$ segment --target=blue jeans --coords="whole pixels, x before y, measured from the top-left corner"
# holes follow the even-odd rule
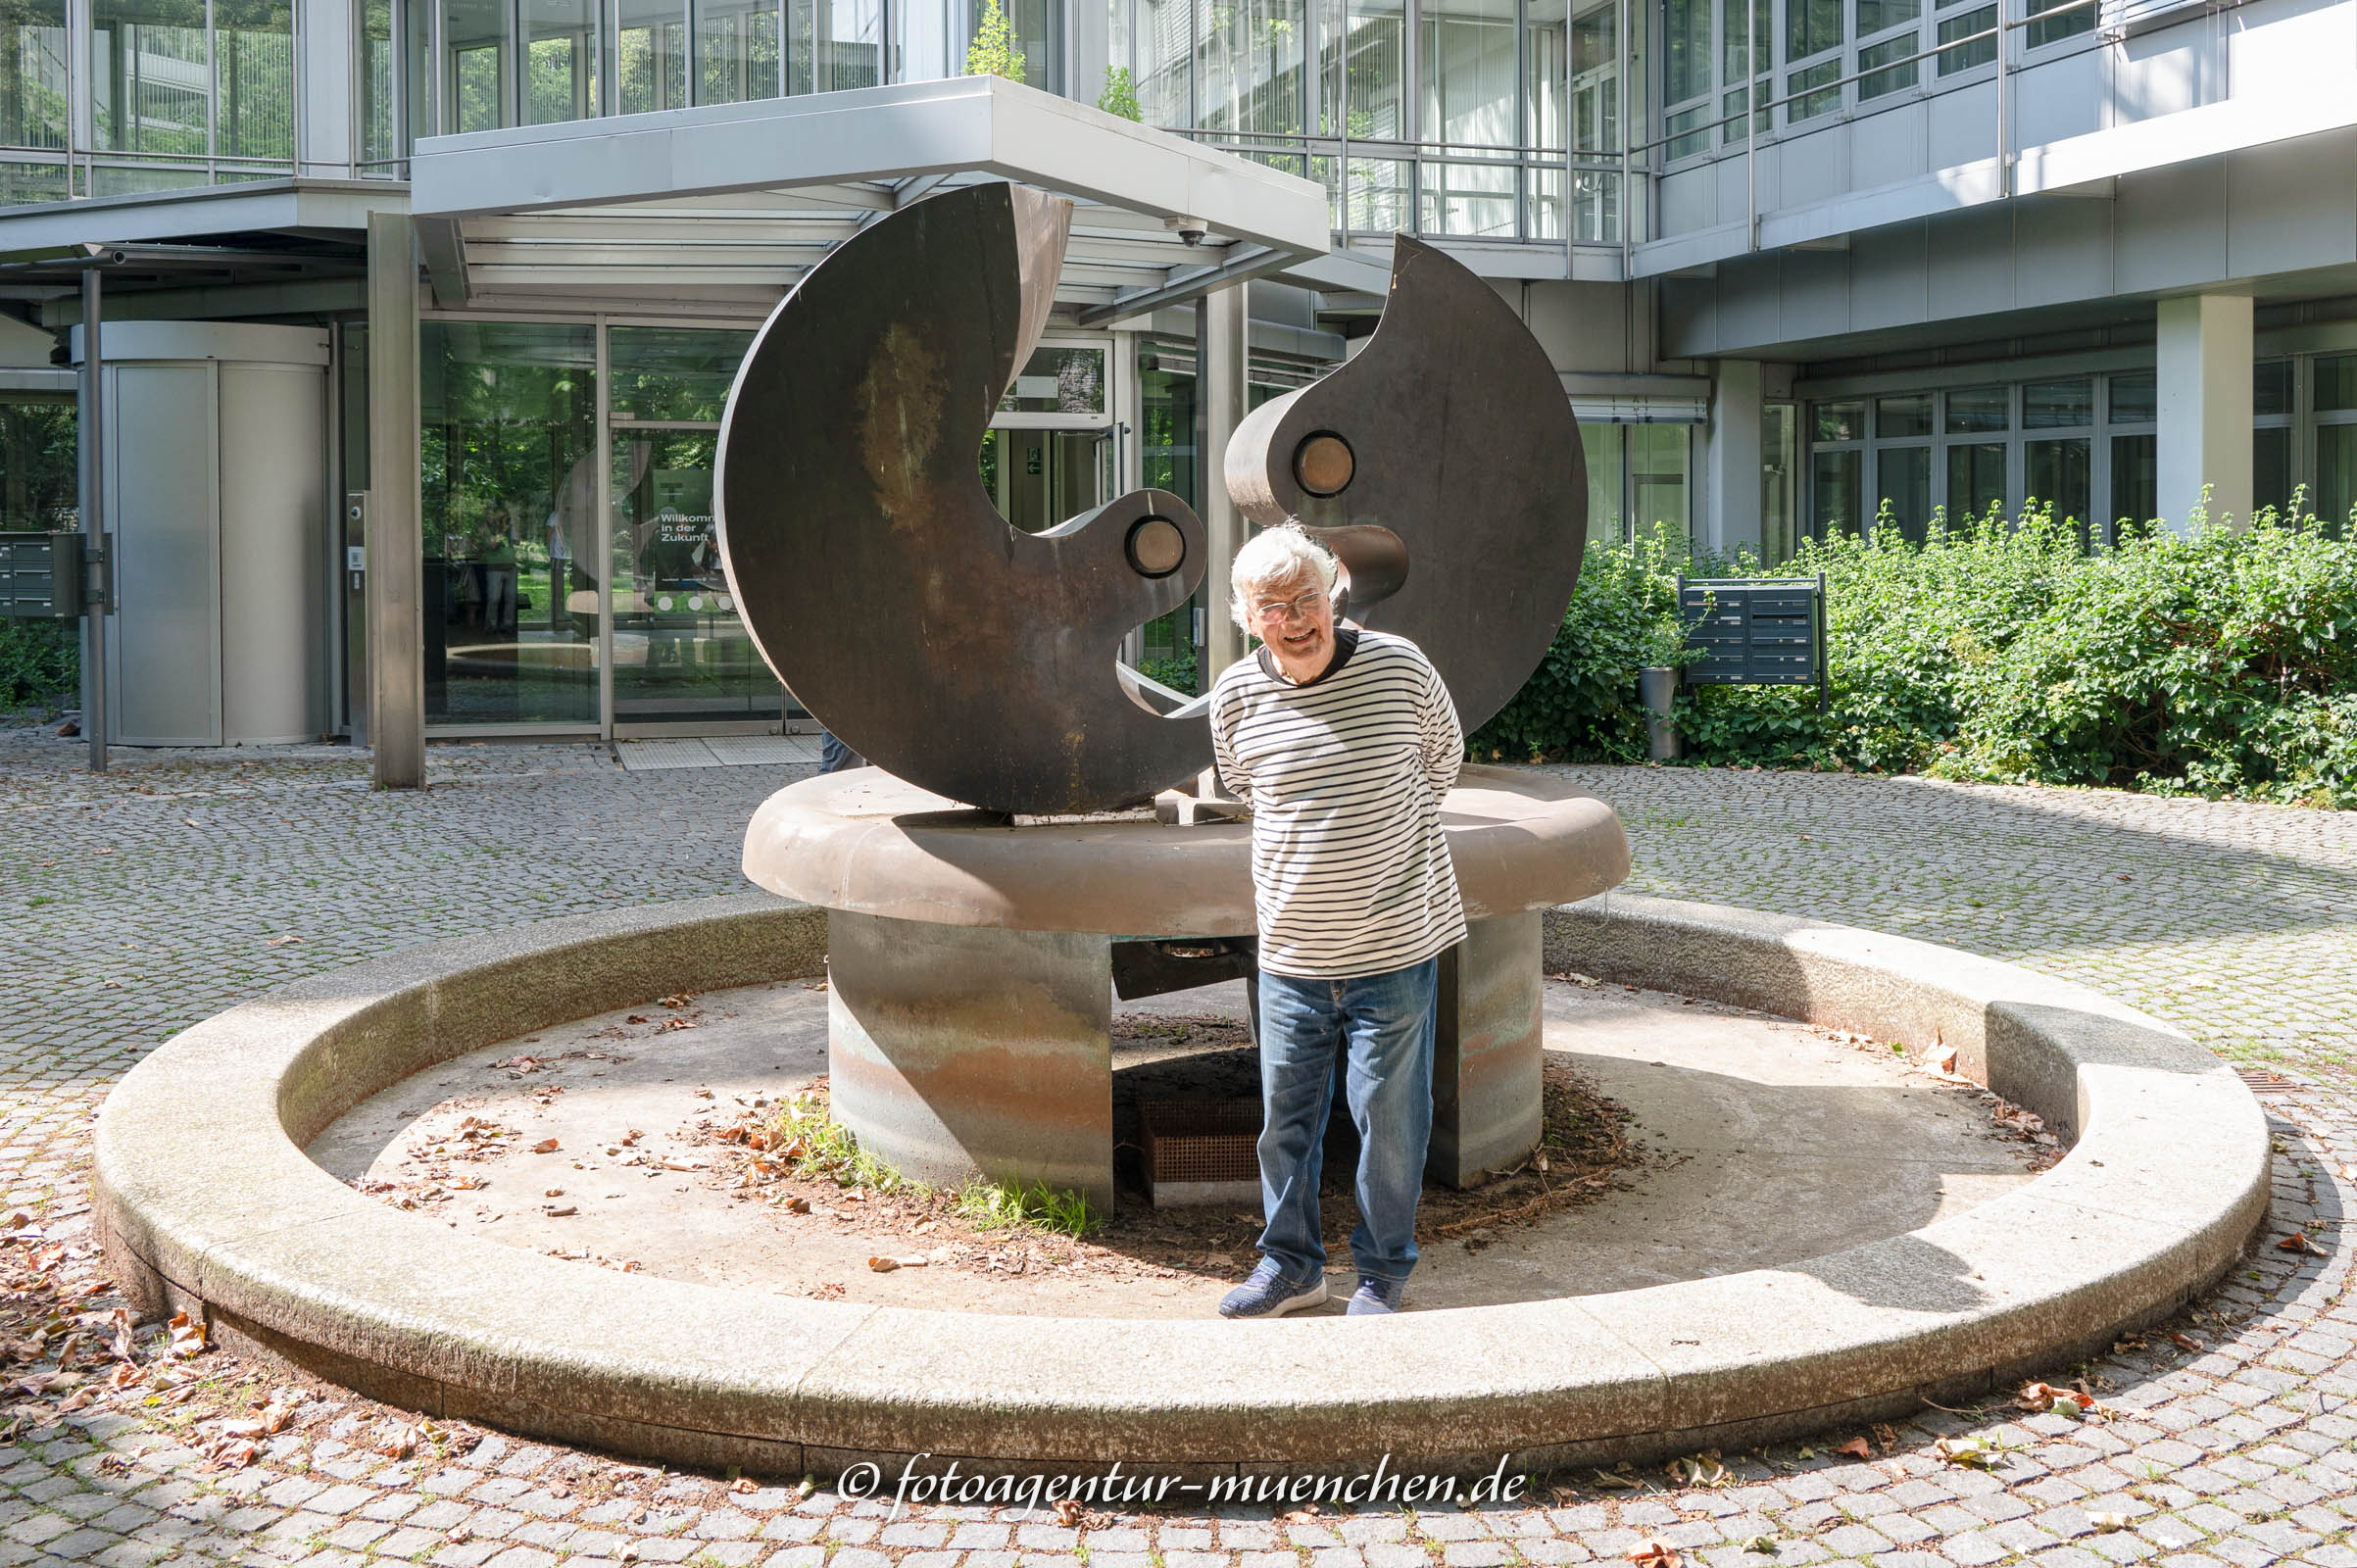
[[[1418,1257],[1413,1229],[1433,1117],[1432,1083],[1438,958],[1384,974],[1336,980],[1304,979],[1264,972],[1259,976],[1259,1045],[1265,1121],[1257,1146],[1266,1226],[1257,1245],[1287,1283],[1304,1285],[1322,1278],[1325,1260],[1318,1206],[1323,1142],[1338,1075],[1361,1144],[1354,1188],[1361,1219],[1350,1240],[1358,1276],[1404,1282]],[[1336,1056],[1348,1054],[1339,1075]]]

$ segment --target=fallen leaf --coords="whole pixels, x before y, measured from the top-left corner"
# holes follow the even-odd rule
[[[1657,1539],[1647,1538],[1631,1546],[1625,1554],[1628,1560],[1645,1568],[1681,1568],[1683,1558],[1675,1548]]]
[[[1943,1047],[1930,1058],[1930,1065],[1938,1072],[1943,1075],[1954,1075],[1959,1054],[1955,1047]]]
[[[1056,1500],[1055,1511],[1057,1523],[1064,1528],[1073,1528],[1079,1524],[1082,1516],[1082,1506],[1077,1499],[1070,1497],[1063,1497]]]
[[[1871,1457],[1872,1450],[1868,1441],[1864,1436],[1854,1438],[1833,1449],[1836,1453],[1853,1456],[1862,1460]]]
[[[2327,1255],[2325,1250],[2315,1245],[2304,1231],[2296,1231],[2276,1244],[2279,1250],[2318,1256]]]
[[[1777,1552],[1777,1545],[1773,1539],[1764,1535],[1751,1537],[1743,1544],[1743,1549],[1748,1552],[1774,1556]]]
[[[564,1196],[562,1188],[550,1188],[545,1191],[544,1197],[552,1199],[558,1198]]]
[[[902,1266],[898,1259],[889,1256],[871,1255],[866,1260],[867,1266],[870,1270],[880,1273],[893,1272]]]
[[[551,1217],[566,1217],[576,1215],[578,1211],[576,1204],[567,1203],[561,1205],[544,1205],[544,1213]]]
[[[1877,1423],[1872,1430],[1873,1436],[1882,1452],[1889,1453],[1894,1449],[1898,1437],[1890,1425]]]
[[[2172,1332],[2169,1336],[2170,1340],[2181,1348],[2190,1352],[2201,1352],[2205,1348],[2200,1342],[2187,1335],[2178,1332]]]
[[[464,1544],[471,1540],[472,1532],[470,1527],[463,1523],[453,1527],[447,1533],[445,1539],[451,1544]]]
[[[560,1140],[553,1138],[547,1138],[533,1146],[533,1152],[538,1153],[546,1153],[558,1152],[561,1147]]]
[[[780,1205],[789,1212],[797,1214],[807,1214],[810,1212],[810,1205],[807,1199],[799,1197],[786,1197]]]
[[[192,1321],[186,1312],[175,1313],[169,1323],[171,1335],[170,1355],[186,1360],[202,1353],[207,1348],[207,1327],[202,1321]]]
[[[750,1477],[740,1476],[731,1482],[730,1491],[736,1494],[749,1494],[759,1490],[759,1483]]]
[[[414,1426],[394,1422],[381,1431],[372,1446],[374,1451],[396,1460],[408,1458],[417,1450],[421,1435]]]
[[[651,1021],[649,1016],[641,1014],[631,1014],[626,1016],[625,1023],[634,1025],[647,1023]]]
[[[2131,1521],[2129,1515],[2123,1512],[2096,1510],[2088,1510],[2087,1516],[2097,1532],[2109,1534],[2127,1528]]]
[[[303,938],[297,935],[288,934],[268,939],[265,945],[271,948],[300,944],[304,942]]]
[[[1993,1445],[1986,1438],[1976,1436],[1963,1438],[1942,1438],[1936,1444],[1936,1450],[1943,1460],[1954,1465],[1985,1470],[1992,1468],[1998,1454]]]
[[[134,1359],[134,1323],[127,1307],[117,1307],[110,1313],[108,1321],[110,1349],[119,1360],[128,1362]]]

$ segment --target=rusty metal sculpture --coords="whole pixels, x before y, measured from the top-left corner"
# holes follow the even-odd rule
[[[1503,708],[1544,658],[1575,589],[1586,535],[1588,487],[1577,423],[1553,368],[1519,317],[1489,284],[1438,249],[1403,235],[1397,237],[1391,293],[1378,329],[1364,350],[1326,378],[1254,409],[1228,446],[1224,467],[1228,492],[1248,517],[1266,526],[1295,516],[1341,558],[1349,576],[1347,613],[1359,623],[1415,640],[1444,676],[1468,733]]]
[[[1069,227],[1069,201],[997,182],[937,195],[867,228],[811,270],[771,316],[739,371],[719,440],[714,493],[726,572],[750,632],[774,672],[845,743],[887,771],[953,799],[1011,814],[1081,811],[1136,801],[1208,763],[1208,733],[1199,713],[1163,716],[1137,676],[1116,670],[1117,645],[1129,629],[1184,604],[1206,569],[1203,526],[1181,499],[1157,489],[1133,492],[1037,536],[1017,531],[997,514],[976,464],[988,420],[1046,327]]]
[[[996,182],[936,195],[868,226],[810,272],[773,313],[739,371],[720,437],[714,492],[726,573],[751,634],[774,672],[838,738],[892,774],[955,800],[1005,813],[1087,812],[1140,801],[1209,763],[1203,706],[1157,687],[1116,660],[1125,632],[1187,602],[1207,566],[1204,529],[1183,500],[1160,490],[1137,491],[1036,536],[1013,529],[993,508],[975,461],[991,416],[1046,327],[1069,227],[1069,201]],[[1494,289],[1440,252],[1401,235],[1385,318],[1366,350],[1323,380],[1255,410],[1228,448],[1225,482],[1240,508],[1265,525],[1295,514],[1330,543],[1349,569],[1349,613],[1423,644],[1449,684],[1469,731],[1499,709],[1541,661],[1570,599],[1585,534],[1585,475],[1575,419],[1544,352]]]

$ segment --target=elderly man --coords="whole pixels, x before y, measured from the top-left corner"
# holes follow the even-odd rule
[[[1296,523],[1252,538],[1234,560],[1232,614],[1263,646],[1220,675],[1209,703],[1215,755],[1222,780],[1254,808],[1252,859],[1259,945],[1259,1031],[1265,1126],[1258,1145],[1265,1221],[1258,1267],[1219,1304],[1223,1317],[1273,1317],[1325,1302],[1318,1183],[1339,1048],[1347,1053],[1346,1095],[1360,1143],[1355,1192],[1361,1219],[1350,1239],[1357,1279],[1350,1315],[1397,1312],[1417,1254],[1413,1232],[1433,1113],[1431,1083],[1439,954],[1464,937],[1466,925],[1439,812],[1459,769],[1463,742],[1451,700],[1438,672],[1413,642],[1334,619],[1339,564]]]

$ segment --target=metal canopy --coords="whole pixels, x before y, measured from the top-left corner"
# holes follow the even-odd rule
[[[1074,198],[1072,235],[1056,300],[1058,313],[1083,324],[1107,323],[1252,277],[1282,277],[1304,266],[1303,285],[1333,287],[1327,194],[1322,186],[997,77],[968,77],[420,140],[413,162],[412,210],[436,301],[640,301],[655,287],[668,300],[767,307],[833,247],[876,219],[941,190],[994,181],[1015,181]]]

